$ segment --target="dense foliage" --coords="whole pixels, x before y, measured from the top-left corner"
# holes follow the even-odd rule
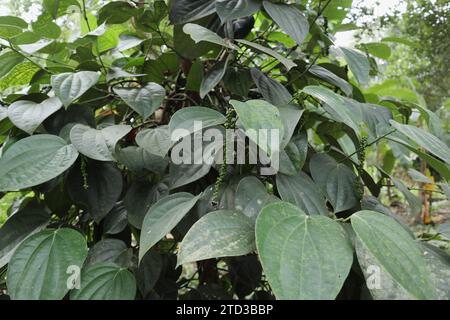
[[[126,1],[43,0],[43,12],[32,24],[13,16],[0,16],[0,198],[13,200],[0,214],[6,220],[0,227],[0,295],[14,299],[220,299],[224,298],[273,299],[450,299],[450,257],[445,249],[449,235],[448,230],[418,238],[381,202],[383,191],[396,189],[408,203],[411,216],[422,214],[422,202],[414,188],[449,195],[450,159],[446,121],[425,107],[419,94],[394,82],[387,96],[388,84],[370,86],[370,77],[378,74],[377,63],[390,43],[404,44],[404,39],[391,38],[384,42],[360,45],[359,49],[334,46],[333,33],[346,28],[343,21],[353,1],[184,0]],[[281,150],[254,139],[241,146],[250,160],[254,142],[267,161],[279,154],[279,169],[269,174],[261,172],[269,166],[264,161],[240,163],[226,157],[234,141],[197,139],[199,132],[194,121],[202,121],[203,128],[232,129],[242,133],[254,129],[279,130]],[[201,145],[210,155],[198,163],[177,163],[173,157],[182,143],[172,138],[181,128],[192,145],[186,152],[189,160]],[[405,181],[392,169],[400,163],[412,177]]]

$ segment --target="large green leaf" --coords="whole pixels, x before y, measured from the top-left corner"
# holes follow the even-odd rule
[[[355,206],[359,203],[358,197],[356,193],[356,185],[357,177],[353,171],[343,163],[339,163],[327,154],[322,153],[320,154],[315,154],[310,161],[310,168],[311,174],[315,182],[326,196],[333,207],[335,213],[347,210]]]
[[[62,103],[57,97],[53,97],[46,100],[40,103],[36,103],[32,101],[27,101],[23,100],[17,101],[11,104],[8,109],[8,116],[13,124],[20,129],[21,129],[31,135],[39,126],[44,120],[57,111],[62,107]]]
[[[86,164],[85,177],[77,165],[70,171],[67,182],[67,186],[70,197],[75,203],[81,206],[98,222],[102,220],[114,206],[121,195],[123,182],[121,173],[113,163],[105,162],[97,162],[92,161]]]
[[[144,87],[140,88],[115,88],[114,91],[116,93],[134,110],[145,120],[153,114],[161,105],[164,99],[165,95],[165,89],[161,86],[155,83],[147,83]]]
[[[267,205],[261,212],[256,222],[256,242],[261,262],[270,285],[278,299],[334,299],[339,292],[350,270],[353,260],[353,251],[349,240],[343,228],[336,222],[327,217],[319,216],[308,216],[297,207],[289,203],[281,202]]]
[[[343,47],[339,47],[339,49],[356,79],[360,84],[365,84],[368,82],[369,78],[370,67],[370,63],[366,55],[360,51],[350,48]]]
[[[408,125],[403,125],[393,120],[389,121],[393,127],[406,136],[421,147],[438,157],[443,161],[450,165],[450,148],[441,140],[430,133],[420,128],[414,126]]]
[[[137,174],[144,173],[147,171],[153,172],[162,175],[169,163],[168,159],[153,154],[141,147],[130,146],[122,149],[116,150],[116,157],[120,163],[124,164],[129,170]]]
[[[107,238],[98,242],[89,249],[89,252],[84,264],[84,268],[89,268],[98,264],[105,263],[115,264],[120,267],[126,267],[128,263],[127,254],[130,249],[127,246],[122,240],[111,238]]]
[[[195,107],[184,108],[176,112],[172,117],[169,124],[169,130],[175,142],[180,138],[187,136],[197,131],[225,123],[226,119],[224,115],[217,111],[210,108],[202,107]],[[200,125],[197,129],[195,125],[196,122]]]
[[[336,121],[341,122],[345,124],[354,130],[356,134],[359,134],[359,126],[362,121],[362,116],[360,104],[354,100],[341,96],[335,93],[331,90],[327,88],[320,86],[306,86],[302,91],[318,99],[324,103],[323,107],[333,118]]]
[[[5,107],[0,106],[0,121],[1,121],[7,118],[8,116],[8,109]]]
[[[136,282],[135,278],[131,272],[124,268],[121,268],[113,264],[103,263],[91,267],[81,272],[81,285],[80,289],[75,289],[71,292],[70,299],[73,300],[134,300],[136,293]]]
[[[164,265],[164,261],[162,255],[158,252],[153,250],[149,250],[145,255],[141,261],[138,268],[136,275],[138,288],[144,298],[149,294],[157,282],[163,270]]]
[[[279,26],[285,32],[300,45],[306,37],[309,31],[309,23],[306,17],[294,6],[280,3],[273,3],[269,1],[264,1],[263,4],[266,11]]]
[[[111,125],[100,130],[91,128],[91,127],[81,124],[77,124],[70,130],[70,140],[78,151],[89,158],[101,161],[115,161],[113,154],[116,145],[118,141],[131,131],[132,127],[127,125]]]
[[[239,212],[224,210],[220,210],[208,214],[204,216],[192,226],[182,241],[178,255],[178,265],[213,258],[245,255],[255,250],[255,245],[254,224],[252,220],[243,214]]]
[[[211,14],[215,12],[215,0],[174,0],[172,2],[169,16],[171,23],[176,24],[180,24],[200,19]]]
[[[312,179],[303,172],[299,172],[297,175],[291,176],[282,174],[278,174],[276,180],[277,189],[282,199],[296,205],[306,213],[310,215],[328,215],[328,211],[326,205],[326,199],[319,188],[312,180]]]
[[[324,80],[336,86],[342,90],[347,96],[351,96],[353,89],[351,85],[346,81],[327,69],[318,65],[311,65],[309,68],[308,72],[319,78]]]
[[[45,230],[31,236],[24,241],[17,249],[13,255],[8,265],[7,284],[8,292],[13,300],[53,300],[62,299],[69,290],[69,281],[70,273],[66,273],[72,268],[81,268],[87,255],[87,245],[83,236],[78,232],[72,229],[63,228],[56,230]]]
[[[32,234],[39,231],[47,225],[50,220],[50,214],[46,211],[42,209],[26,208],[20,210],[11,216],[3,225],[0,229],[0,268],[7,264],[18,245],[25,239]]]
[[[212,43],[217,44],[221,46],[233,49],[237,48],[232,43],[227,41],[221,37],[216,33],[202,26],[192,23],[188,23],[183,27],[183,31],[191,36],[195,43],[198,43],[203,41]]]
[[[293,99],[292,95],[289,92],[285,87],[275,80],[270,78],[263,73],[257,68],[251,68],[251,74],[253,79],[259,91],[265,100],[276,106],[282,106],[290,103]]]
[[[189,211],[194,207],[201,195],[197,196],[193,196],[192,194],[183,192],[170,195],[163,198],[153,205],[148,211],[144,219],[141,233],[139,253],[139,260],[141,260],[148,250],[152,247],[174,228]]]
[[[92,87],[99,81],[100,75],[98,72],[88,71],[82,71],[75,73],[63,73],[52,76],[51,81],[52,86],[56,96],[60,98],[66,108],[74,101],[79,98],[88,90]]]
[[[137,145],[145,149],[152,154],[162,157],[165,157],[170,148],[172,144],[169,127],[167,125],[163,125],[155,128],[147,129],[140,131],[135,138]],[[171,119],[173,121],[173,115]]]
[[[239,117],[239,120],[245,130],[249,133],[251,129],[257,136],[264,131],[261,130],[267,130],[267,136],[266,140],[257,138],[252,134],[248,135],[250,139],[257,143],[259,147],[270,155],[272,151],[276,151],[280,148],[279,144],[277,146],[275,141],[271,141],[270,134],[278,132],[279,143],[284,136],[284,125],[281,118],[279,109],[264,100],[251,100],[243,102],[232,100],[230,102],[236,111]]]
[[[285,57],[284,57],[275,51],[269,48],[253,42],[242,39],[237,39],[236,41],[248,47],[251,47],[257,50],[275,58],[281,63],[285,66],[288,71],[292,68],[298,65],[291,60]]]
[[[263,183],[257,178],[253,176],[243,178],[241,181],[240,181],[236,190],[235,203],[235,208],[254,221],[255,221],[261,209],[268,203],[278,201],[279,199],[273,195],[268,193]]]
[[[295,175],[301,170],[305,163],[307,155],[308,147],[308,141],[307,134],[303,132],[298,134],[294,136],[280,153],[280,159],[279,172],[283,174],[290,175]]]
[[[48,181],[56,177],[67,170],[77,159],[78,153],[73,145],[68,145],[62,138],[52,135],[35,135],[21,140],[12,145],[4,154],[0,159],[0,191],[10,191],[28,188]]]
[[[419,299],[432,299],[436,298],[436,292],[422,252],[419,246],[407,231],[393,219],[380,213],[372,211],[359,211],[351,217],[352,226],[358,238],[373,258],[377,266],[387,272],[397,284],[403,288],[412,298]],[[360,252],[357,252],[360,260]]]
[[[261,0],[216,0],[215,3],[216,10],[222,22],[224,22],[236,19],[253,15],[257,11],[258,11],[261,5]]]

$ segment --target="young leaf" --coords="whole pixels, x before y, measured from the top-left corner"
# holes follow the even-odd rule
[[[86,71],[82,71],[75,73],[63,73],[52,76],[51,81],[52,86],[56,96],[60,98],[66,108],[74,101],[79,98],[88,90],[95,85],[99,81],[100,75],[98,72]]]
[[[170,195],[163,198],[153,205],[148,211],[144,219],[141,233],[139,253],[140,262],[146,253],[150,249],[176,226],[187,213],[194,207],[201,195],[197,196],[194,196],[188,193],[183,192]]]
[[[407,232],[393,219],[380,213],[372,211],[359,211],[351,216],[351,220],[352,226],[358,238],[363,243],[364,247],[373,257],[377,266],[387,272],[397,284],[403,288],[412,298],[419,299],[432,299],[436,298],[436,292],[422,253],[418,245],[408,232]],[[362,258],[361,253],[357,251],[359,261]]]
[[[116,93],[134,110],[145,120],[153,114],[161,105],[164,99],[165,95],[165,89],[161,86],[155,83],[149,83],[144,86],[146,87],[138,88],[115,88],[114,91]]]
[[[71,167],[78,157],[78,153],[73,145],[68,145],[65,140],[57,136],[51,135],[35,135],[21,140],[12,145],[4,154],[0,159],[0,191],[12,191],[27,188],[41,184],[50,180],[56,177]]]
[[[81,281],[81,285],[80,289],[75,289],[71,292],[70,299],[73,300],[134,300],[136,293],[136,282],[135,278],[131,272],[124,268],[121,268],[113,264],[103,263],[92,266],[93,267],[83,270],[80,277]]]
[[[198,261],[212,258],[244,255],[250,253],[255,250],[255,244],[254,225],[253,221],[242,213],[225,210],[220,210],[208,214],[204,216],[192,226],[184,238],[180,246],[177,265],[181,265],[185,263]]]
[[[91,128],[88,126],[80,124],[76,124],[70,131],[70,140],[78,151],[89,158],[100,161],[115,161],[113,154],[116,145],[118,141],[131,131],[131,126],[125,125],[114,125],[106,127],[100,130]]]
[[[206,28],[196,24],[188,23],[182,28],[185,33],[190,35],[193,40],[197,43],[203,41],[213,43],[225,47],[232,49],[236,49],[236,46],[231,43],[226,41],[214,32]]]
[[[296,299],[334,299],[339,292],[350,270],[353,260],[353,251],[345,230],[336,222],[327,217],[319,216],[308,216],[295,206],[284,202],[270,204],[263,208],[256,222],[256,243],[264,271],[277,299],[291,300]]]
[[[274,3],[265,0],[263,3],[264,8],[267,12],[272,18],[281,28],[285,32],[293,39],[295,40],[298,45],[301,45],[306,37],[309,31],[309,23],[306,17],[296,8],[294,6],[280,3]]]
[[[72,229],[64,228],[56,230],[45,230],[29,237],[19,246],[13,255],[8,265],[7,282],[8,292],[13,300],[59,300],[63,298],[69,290],[68,285],[68,276],[67,271],[74,267],[81,268],[87,255],[87,246],[86,241],[80,233]]]
[[[31,101],[24,101],[26,100],[17,101],[11,104],[8,109],[8,116],[13,124],[18,128],[26,132],[31,135],[39,126],[44,120],[57,111],[62,107],[62,103],[57,97],[53,97],[46,100],[40,103],[36,103]]]

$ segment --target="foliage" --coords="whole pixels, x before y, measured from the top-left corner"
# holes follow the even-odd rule
[[[385,55],[386,42],[350,48],[333,46],[333,33],[340,29],[353,1],[271,1],[251,0],[93,1],[43,1],[43,11],[36,21],[28,23],[18,17],[0,16],[0,148],[0,292],[12,299],[216,299],[226,298],[269,299],[449,298],[449,253],[416,238],[380,201],[384,188],[398,188],[415,213],[421,212],[421,202],[411,184],[449,195],[450,153],[445,121],[417,101],[423,98],[418,92],[398,90],[396,82],[369,86],[370,76],[378,74],[376,57]],[[251,143],[256,144],[263,155],[258,163],[237,163],[227,155],[235,141],[197,139],[203,132],[196,127],[196,120],[220,133],[228,129],[247,130],[246,159],[252,157]],[[195,154],[200,144],[209,156],[199,163],[177,163],[173,157],[180,149],[180,137],[194,144],[184,153]],[[281,142],[265,144],[247,132],[259,129],[279,130]],[[264,175],[265,161],[279,154],[279,170]],[[397,162],[407,167],[413,179],[404,179],[393,170]],[[416,158],[434,174],[414,170],[407,160]],[[431,239],[447,243],[448,233],[444,228]]]

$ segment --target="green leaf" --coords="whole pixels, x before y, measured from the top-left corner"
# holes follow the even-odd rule
[[[303,114],[304,110],[300,109],[298,106],[290,104],[291,105],[287,105],[279,106],[280,115],[284,125],[284,133],[283,138],[281,142],[281,147],[286,147],[291,140],[298,123],[300,119]],[[307,140],[307,136],[303,136],[303,140]]]
[[[343,163],[339,163],[327,154],[320,153],[313,156],[310,161],[310,168],[311,174],[315,182],[326,196],[333,207],[335,213],[344,211],[352,208],[359,203],[358,197],[356,193],[356,184],[357,178],[354,172]]]
[[[256,43],[252,42],[242,39],[237,39],[236,41],[248,47],[251,47],[266,54],[275,58],[286,67],[288,72],[291,68],[298,66],[297,65],[297,64],[293,62],[293,61],[289,59],[284,57],[278,53],[271,49],[263,46]]]
[[[210,108],[194,106],[178,110],[172,117],[169,124],[169,130],[175,142],[180,138],[185,137],[199,130],[204,129],[218,125],[224,124],[226,120],[225,116],[219,112]],[[196,129],[195,122],[201,123],[201,127],[197,128]]]
[[[66,272],[74,267],[81,268],[87,255],[87,245],[83,236],[78,232],[72,229],[62,228],[57,230],[45,230],[31,236],[24,241],[17,249],[13,255],[9,263],[7,277],[7,286],[10,297],[14,300],[58,300],[63,298],[69,290],[68,283],[68,279],[71,274]]]
[[[98,24],[106,23],[107,24],[121,24],[129,20],[135,13],[135,8],[130,3],[123,1],[113,1],[115,2],[110,2],[105,5],[99,10],[98,17]]]
[[[114,206],[120,197],[122,190],[122,174],[113,163],[103,162],[87,162],[84,176],[77,165],[70,171],[67,182],[68,193],[73,201],[87,210],[88,213],[94,218],[96,222],[100,222]]]
[[[11,88],[16,88],[25,85],[29,84],[35,74],[42,69],[33,63],[26,61],[28,62],[23,62],[18,64],[5,76],[0,80],[0,90],[10,89]]]
[[[339,47],[339,49],[356,79],[360,84],[365,84],[369,81],[370,64],[369,60],[365,54],[355,49],[347,48],[343,47]]]
[[[176,24],[181,24],[199,19],[214,13],[216,9],[214,0],[174,0],[171,4],[170,12],[169,17],[171,23]]]
[[[137,174],[144,173],[148,170],[149,171],[158,174],[162,175],[169,163],[167,159],[153,154],[141,147],[131,146],[116,150],[116,157],[120,163],[124,164],[129,170]]]
[[[6,265],[9,261],[12,255],[21,242],[31,235],[43,229],[50,221],[50,214],[43,209],[25,208],[15,213],[4,223],[0,229],[0,268]]]
[[[78,153],[73,145],[68,145],[62,138],[52,135],[35,135],[21,140],[12,145],[4,154],[0,159],[0,191],[10,191],[23,189],[38,185],[48,181],[56,177],[66,171],[77,159]]]
[[[278,174],[276,180],[277,189],[282,200],[294,204],[306,213],[310,215],[328,215],[328,210],[326,206],[326,200],[322,192],[317,185],[313,182],[311,178],[303,172],[299,172],[297,175],[291,176],[282,174]]]
[[[252,129],[258,136],[259,130],[263,130],[270,131],[266,134],[269,138],[271,130],[277,130],[279,135],[279,140],[281,140],[284,135],[284,125],[281,118],[279,109],[264,100],[251,100],[244,102],[240,102],[232,99],[230,102],[236,111],[239,117],[239,121],[248,134]],[[271,139],[267,138],[268,141],[262,141],[265,139],[259,139],[250,134],[249,138],[259,145],[259,147],[270,155],[274,152],[278,151],[279,145],[276,145],[276,141],[271,141]]]
[[[1,121],[7,118],[8,116],[8,109],[5,107],[0,106],[0,121]]]
[[[140,241],[139,258],[140,262],[146,253],[152,247],[174,228],[189,211],[194,207],[201,195],[197,196],[194,196],[188,193],[180,192],[165,197],[160,200],[151,207],[144,218]]]
[[[56,97],[52,97],[40,103],[36,103],[32,101],[27,101],[23,100],[17,101],[11,104],[8,109],[8,116],[13,124],[18,128],[26,132],[31,135],[41,124],[44,120],[57,111],[62,107],[62,102]]]
[[[215,64],[205,75],[201,83],[200,90],[200,96],[202,99],[212,90],[218,85],[223,78],[227,69],[227,64],[228,60],[224,60],[226,61],[221,61]]]
[[[74,101],[79,98],[88,90],[95,85],[99,81],[100,75],[98,72],[86,71],[81,71],[76,73],[62,73],[57,75],[53,75],[51,79],[51,84],[56,96],[60,98],[66,108]]]
[[[277,81],[270,78],[256,68],[251,68],[251,74],[253,79],[259,91],[265,100],[272,104],[276,106],[281,106],[285,105],[289,103],[293,100],[292,96],[286,88]]]
[[[308,147],[308,143],[307,134],[303,132],[293,137],[280,154],[280,161],[279,172],[283,174],[290,175],[295,175],[301,170],[305,163],[307,155]]]
[[[268,193],[263,183],[257,178],[253,176],[243,178],[241,181],[240,181],[236,190],[235,201],[235,206],[236,210],[241,211],[244,215],[248,217],[253,221],[255,221],[262,208],[269,203],[279,201],[279,199],[273,195]]]
[[[148,83],[143,87],[138,89],[134,88],[115,88],[114,91],[116,93],[134,110],[145,120],[153,114],[161,105],[164,99],[165,95],[165,89],[159,85],[155,83]]]
[[[23,56],[22,56],[17,53],[12,51],[8,51],[0,56],[0,78],[1,78],[7,75],[13,68],[24,60]]]
[[[362,114],[360,104],[354,100],[344,97],[335,93],[331,90],[322,86],[308,86],[303,88],[303,92],[312,96],[324,102],[323,108],[332,116],[334,120],[344,123],[355,131],[356,134],[359,134],[359,125],[362,121]]]
[[[370,54],[376,57],[386,60],[388,60],[391,55],[391,50],[389,46],[384,43],[381,43],[374,42],[370,43],[366,43],[362,44],[362,47],[366,49]]]
[[[106,263],[114,264],[120,267],[125,267],[128,263],[126,256],[129,249],[125,243],[121,240],[116,239],[112,238],[107,238],[95,243],[89,250],[89,252],[83,267],[88,268],[99,264]]]
[[[255,249],[255,244],[254,225],[253,221],[242,213],[225,210],[219,210],[208,214],[204,216],[193,225],[181,242],[177,265],[181,265],[185,263],[221,257],[240,256],[253,252]]]
[[[230,21],[236,19],[253,15],[257,11],[260,9],[261,4],[261,0],[217,0],[215,4],[216,10],[222,22]]]
[[[204,41],[220,45],[221,46],[232,49],[236,49],[236,46],[222,38],[214,32],[202,26],[196,24],[188,23],[182,28],[185,33],[190,35],[193,40],[197,43]]]
[[[124,268],[117,267],[116,265],[104,263],[105,264],[99,264],[82,271],[81,276],[81,285],[80,289],[75,289],[71,292],[70,299],[73,300],[134,300],[136,293],[136,282],[135,278],[131,272]]]
[[[141,261],[139,265],[138,270],[136,274],[138,288],[144,298],[149,294],[157,282],[163,270],[164,265],[164,261],[162,256],[158,251],[149,250],[145,255]]]
[[[393,219],[380,213],[372,211],[359,211],[351,216],[351,220],[352,226],[357,236],[361,241],[365,248],[373,257],[378,266],[388,273],[392,277],[395,282],[410,294],[412,298],[419,299],[432,299],[436,298],[436,293],[430,276],[430,272],[426,265],[423,255],[418,245],[407,231],[406,231]],[[358,257],[360,261],[360,252],[357,251]]]
[[[422,129],[414,126],[408,125],[403,125],[392,120],[390,122],[393,127],[406,136],[421,147],[438,157],[443,161],[450,165],[450,148],[443,142],[438,138]]]
[[[408,202],[409,203],[411,212],[415,215],[420,213],[422,210],[422,201],[409,190],[402,181],[391,176],[391,179],[395,186],[404,196]]]
[[[321,79],[336,86],[342,90],[347,96],[351,96],[353,91],[353,87],[346,81],[327,69],[322,67],[318,65],[312,65],[311,67],[310,65],[308,72]]]
[[[10,39],[11,38],[18,35],[23,32],[23,30],[28,28],[28,24],[25,21],[18,17],[8,16],[0,16],[0,38]]]
[[[280,202],[267,205],[261,212],[256,222],[256,242],[260,258],[264,271],[277,299],[287,300],[298,299],[334,299],[340,291],[349,272],[353,261],[353,251],[349,240],[343,228],[336,222],[327,217],[319,216],[308,216],[295,206],[285,202]]]
[[[301,45],[306,37],[309,31],[309,23],[307,19],[302,12],[300,12],[295,6],[279,3],[273,3],[269,1],[263,1],[264,8],[271,17],[280,27],[284,32],[288,34],[291,38],[295,40],[297,44]]]
[[[121,233],[128,225],[128,221],[127,217],[128,213],[122,202],[118,202],[115,206],[107,215],[104,219],[103,222],[104,233],[106,234],[113,235]]]
[[[114,125],[106,127],[100,130],[92,128],[88,126],[80,124],[76,124],[70,131],[70,140],[78,151],[89,158],[100,161],[115,161],[113,154],[116,145],[118,141],[131,131],[132,127],[127,125]]]
[[[169,128],[166,124],[163,126],[159,126],[155,128],[142,130],[137,135],[135,140],[138,145],[139,146],[145,149],[152,154],[162,157],[165,157],[170,148],[172,144]],[[172,116],[171,121],[172,121],[174,116]],[[185,110],[184,108],[180,110]]]

